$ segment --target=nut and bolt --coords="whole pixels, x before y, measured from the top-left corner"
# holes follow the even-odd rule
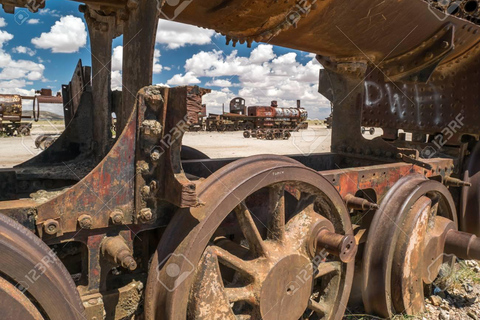
[[[115,209],[110,215],[111,220],[113,224],[118,225],[119,225],[123,224],[124,218],[124,213],[119,209]]]
[[[90,215],[84,214],[85,215],[81,215],[78,219],[79,226],[83,229],[91,229],[93,225],[93,221]]]
[[[158,188],[158,181],[154,180],[151,181],[149,186],[151,191],[156,191]]]
[[[153,214],[150,208],[144,208],[142,209],[141,210],[139,216],[141,220],[146,221],[151,221],[153,218]]]
[[[158,149],[154,149],[151,153],[150,156],[152,161],[157,161],[159,160],[163,153],[164,152],[160,152]]]
[[[45,233],[49,234],[50,235],[54,235],[58,233],[59,229],[59,225],[58,221],[52,219],[48,219],[43,223]]]

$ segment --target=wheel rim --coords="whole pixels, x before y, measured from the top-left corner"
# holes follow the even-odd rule
[[[39,311],[36,307],[19,289],[4,278],[0,277],[0,308],[2,311],[2,319],[40,320],[44,319]]]
[[[71,319],[85,319],[84,309],[77,290],[70,275],[53,251],[29,230],[4,215],[0,215],[0,258],[2,262],[0,266],[0,296],[2,312],[2,319],[11,320],[24,319],[22,316],[18,317],[19,313],[27,315],[25,319],[43,319],[42,317],[52,320]]]
[[[428,276],[430,265],[436,258],[439,248],[428,248],[429,235],[440,233],[447,229],[456,229],[457,220],[454,202],[447,188],[440,183],[418,175],[403,177],[386,195],[371,224],[363,258],[363,301],[367,312],[389,318],[398,313],[405,313],[414,315],[422,312],[424,308],[424,285],[432,282],[438,273],[438,269]],[[450,258],[446,263],[452,263]]]
[[[200,222],[183,241],[178,237],[181,244],[177,247],[169,241],[171,231],[167,230],[154,260],[160,264],[160,269],[150,272],[147,288],[147,318],[188,319],[340,319],[343,315],[350,291],[353,274],[353,263],[341,263],[338,259],[328,254],[318,263],[319,256],[307,251],[311,228],[326,221],[337,233],[352,234],[351,224],[341,198],[333,187],[317,173],[290,159],[260,156],[238,161],[224,168],[208,179],[201,186],[200,199],[207,204],[202,209],[192,210],[192,215],[198,217]],[[168,276],[166,269],[173,264],[183,271],[190,261],[196,271],[172,290],[166,288],[177,280]],[[279,201],[284,204],[275,206],[278,210],[267,210],[270,218],[263,225],[255,224],[253,219],[264,217],[265,201],[261,201],[267,196],[270,201]],[[168,247],[177,249],[166,263],[162,265],[162,258],[168,257]],[[180,219],[169,226],[170,230],[185,224],[185,219]],[[222,187],[232,188],[232,192],[225,191]],[[291,216],[292,210],[302,209]],[[282,197],[280,190],[287,190]],[[316,212],[320,210],[326,219]],[[303,208],[309,200],[309,205]]]

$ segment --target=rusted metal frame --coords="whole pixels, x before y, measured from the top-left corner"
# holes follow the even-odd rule
[[[402,163],[386,164],[367,167],[340,169],[319,172],[336,187],[340,194],[344,197],[349,194],[355,195],[358,190],[373,189],[377,195],[377,199],[382,199],[384,194],[402,177],[408,175],[417,173],[429,178],[436,178],[440,177],[441,182],[446,177],[452,175],[454,168],[452,159],[432,159],[427,162],[433,167],[430,171],[416,166]]]
[[[431,170],[424,169],[414,165],[402,163],[376,164],[369,164],[365,163],[362,167],[344,168],[336,164],[336,157],[339,155],[327,154],[323,155],[313,155],[309,157],[299,156],[289,156],[292,158],[306,165],[315,164],[314,169],[318,171],[337,188],[340,194],[344,197],[350,194],[355,195],[358,190],[373,189],[380,199],[395,183],[401,177],[409,174],[418,173],[430,178],[436,177],[442,180],[446,177],[452,175],[454,171],[454,161],[450,159],[432,159],[425,161],[432,166]],[[186,172],[195,176],[205,178],[209,176],[220,168],[237,159],[208,159],[206,160],[193,160],[183,161],[183,166]],[[319,168],[318,163],[323,163],[323,167]]]
[[[93,73],[92,82],[93,105],[92,107],[94,115],[93,120],[93,136],[95,157],[99,161],[107,154],[111,139],[111,115],[112,111],[111,102],[111,72],[112,46],[113,38],[117,36],[116,13],[107,15],[98,8],[86,5],[81,7],[87,23],[91,45],[92,73]]]
[[[198,87],[180,87],[171,89],[163,87],[147,87],[140,90],[137,99],[139,111],[137,120],[140,126],[137,134],[138,138],[136,153],[136,168],[138,174],[136,178],[136,213],[148,210],[153,214],[154,219],[160,215],[161,202],[166,201],[182,208],[191,207],[197,205],[197,198],[194,183],[188,180],[182,168],[181,159],[181,144],[183,135],[189,126],[189,120],[187,112],[187,100],[191,99],[191,95],[202,95]]]
[[[154,47],[159,13],[158,6],[159,1],[142,0],[136,1],[128,1],[127,5],[128,9],[128,19],[124,22],[123,29],[123,56],[122,89],[122,106],[117,113],[117,128],[118,132],[122,132],[127,123],[129,117],[135,103],[135,95],[141,88],[152,84]]]

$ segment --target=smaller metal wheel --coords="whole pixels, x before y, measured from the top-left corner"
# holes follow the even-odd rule
[[[243,137],[246,138],[250,138],[251,135],[249,131],[244,131],[243,133]]]
[[[416,315],[424,311],[424,287],[436,280],[443,264],[450,265],[454,259],[445,249],[447,241],[456,239],[457,222],[455,206],[451,195],[447,188],[439,182],[427,179],[420,175],[412,175],[403,178],[394,185],[383,199],[380,206],[375,215],[370,227],[363,258],[363,299],[365,307],[367,313],[389,318],[401,313]]]

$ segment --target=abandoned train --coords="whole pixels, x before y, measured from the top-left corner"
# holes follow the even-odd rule
[[[49,148],[27,162],[0,171],[0,311],[2,319],[66,319],[259,320],[342,320],[349,304],[386,319],[399,314],[421,314],[426,296],[432,294],[432,284],[440,286],[457,259],[480,259],[480,116],[478,110],[480,78],[480,27],[469,0],[450,10],[458,1],[405,0],[401,1],[367,0],[296,0],[272,1],[216,0],[206,1],[84,0],[80,6],[89,30],[92,59],[92,68],[78,64],[64,96],[72,116],[65,131]],[[263,155],[244,158],[210,159],[196,150],[182,145],[182,136],[189,122],[188,106],[193,100],[199,108],[201,88],[151,86],[156,32],[159,17],[215,30],[235,45],[263,42],[317,54],[320,92],[333,103],[332,143],[330,153],[317,153],[312,140],[300,154],[291,156]],[[111,92],[112,40],[123,33],[123,92]],[[45,1],[0,0],[7,14],[25,6],[34,12],[45,6]],[[361,126],[382,127],[383,135],[367,141],[361,134]],[[115,138],[111,135],[112,111],[117,115]]]
[[[277,101],[272,101],[271,106],[251,106],[247,107],[244,99],[240,97],[236,97],[230,101],[230,112],[219,115],[210,114],[206,119],[205,126],[207,131],[237,131],[259,129],[282,129],[297,130],[301,127],[308,126],[305,121],[307,120],[308,112],[300,106],[300,101],[297,101],[297,108],[284,108],[278,107]]]

